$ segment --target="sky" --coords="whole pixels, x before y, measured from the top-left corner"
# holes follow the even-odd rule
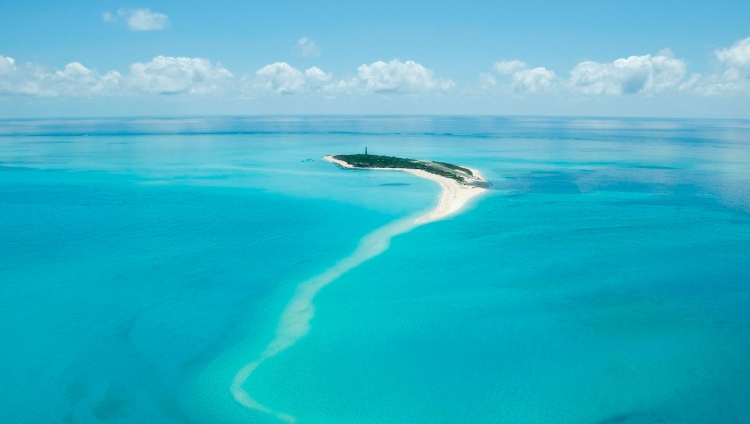
[[[384,0],[379,2],[190,0],[98,1],[11,0],[0,2],[0,118],[100,116],[298,114],[408,114],[531,115],[750,118],[750,1],[598,0],[554,1],[550,0],[437,2]]]

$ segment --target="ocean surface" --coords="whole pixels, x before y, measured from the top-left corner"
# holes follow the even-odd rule
[[[269,423],[396,424],[441,423],[749,423],[750,411],[750,121],[623,119],[423,117],[216,117],[41,120],[0,120],[0,424],[180,423],[201,424]],[[370,153],[447,161],[480,169],[493,186],[458,216],[421,226],[408,224],[437,204],[438,184],[398,171],[345,171],[321,160],[325,154],[362,152],[366,145]]]

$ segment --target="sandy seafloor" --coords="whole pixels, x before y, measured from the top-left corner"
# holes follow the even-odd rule
[[[309,327],[293,327],[299,336],[257,367],[240,387],[262,406],[300,423],[750,423],[750,123],[741,121],[527,118],[377,117],[227,118],[0,121],[0,423],[282,423],[275,415],[241,406],[229,391],[238,370],[259,358],[277,336],[278,320],[303,283],[335,269],[340,260],[356,254],[360,240],[391,240],[320,289],[307,310]],[[344,171],[320,159],[327,154],[362,152],[366,145],[371,153],[447,161],[479,169],[493,186],[458,216],[401,231],[399,224],[432,209],[441,190],[436,183],[399,171]]]

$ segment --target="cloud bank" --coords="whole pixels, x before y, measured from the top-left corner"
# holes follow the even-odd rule
[[[307,93],[323,93],[328,96],[377,94],[387,96],[413,95],[448,91],[455,85],[453,81],[434,77],[433,71],[414,61],[401,62],[396,60],[388,62],[379,61],[359,66],[356,77],[335,79],[334,75],[314,66],[302,71],[285,62],[278,62],[267,65],[252,73],[237,77],[219,63],[214,63],[204,58],[172,57],[158,56],[147,62],[137,62],[130,65],[128,72],[109,71],[102,74],[77,62],[70,63],[61,70],[50,70],[34,64],[18,65],[12,57],[0,56],[0,95],[10,96],[15,95],[46,97],[83,97],[149,95],[166,96],[196,96],[219,95],[236,92],[241,93],[243,97],[255,97],[273,95],[285,96]]]
[[[412,60],[377,61],[358,65],[349,75],[337,76],[316,66],[301,70],[286,62],[271,63],[251,72],[237,74],[206,58],[156,56],[149,61],[132,63],[125,71],[111,70],[103,72],[73,61],[60,69],[50,69],[34,63],[18,63],[14,58],[0,55],[0,96],[70,97],[167,96],[184,98],[196,96],[222,96],[226,98],[256,98],[266,96],[318,95],[326,98],[349,96],[375,95],[380,97],[462,95],[469,93],[492,97],[503,96],[523,98],[542,95],[574,97],[656,96],[665,95],[710,96],[750,96],[750,37],[712,52],[717,71],[706,75],[689,74],[687,63],[666,49],[654,54],[634,55],[603,62],[583,60],[566,72],[558,73],[543,66],[531,65],[518,59],[497,61],[488,72],[480,73],[478,83],[460,86],[450,78],[437,77],[432,69]],[[140,30],[151,30],[165,26],[169,18],[156,19],[147,8],[113,14],[110,19],[125,19]],[[310,39],[302,38],[299,46],[316,47]]]
[[[547,93],[563,94],[573,96],[655,96],[661,94],[675,94],[708,96],[725,95],[750,95],[750,37],[739,41],[732,46],[714,51],[714,58],[721,68],[719,72],[707,75],[689,74],[688,65],[684,60],[677,57],[667,48],[654,55],[649,54],[619,58],[609,62],[581,61],[569,71],[567,77],[559,77],[552,71],[543,67],[529,68],[528,64],[520,60],[504,60],[495,63],[491,72],[479,73],[478,85],[483,92],[520,96]]]
[[[145,63],[135,63],[131,65],[128,73],[124,75],[117,71],[109,71],[103,74],[94,69],[90,69],[77,62],[69,63],[61,70],[49,70],[34,64],[26,64],[18,66],[13,58],[0,56],[0,95],[20,95],[44,97],[77,97],[122,96],[143,94],[166,95],[203,95],[220,93],[232,83],[233,75],[219,64],[212,64],[208,59],[158,56]]]
[[[253,96],[268,94],[288,95],[304,93],[323,93],[328,96],[332,96],[373,93],[383,95],[414,95],[422,93],[439,93],[453,88],[454,82],[433,77],[433,71],[413,61],[402,62],[397,60],[387,62],[379,61],[369,64],[364,64],[358,67],[356,77],[339,79],[317,67],[312,67],[302,71],[285,62],[279,62],[267,65],[250,75],[242,78],[243,93]]]

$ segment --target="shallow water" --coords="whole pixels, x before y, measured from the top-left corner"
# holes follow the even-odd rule
[[[685,422],[718,423],[750,421],[750,307],[750,123],[722,121],[508,118],[301,118],[287,117],[22,121],[0,121],[0,335],[0,422],[244,423],[280,421],[272,415],[241,406],[229,390],[239,369],[258,359],[277,334],[277,322],[299,286],[352,254],[365,236],[382,227],[430,209],[440,191],[437,184],[400,172],[343,171],[319,159],[325,154],[361,151],[448,161],[480,169],[494,188],[457,217],[411,229],[391,239],[389,247],[329,282],[313,299],[314,312],[302,336],[261,364],[240,387],[256,401],[301,423],[615,423]]]

